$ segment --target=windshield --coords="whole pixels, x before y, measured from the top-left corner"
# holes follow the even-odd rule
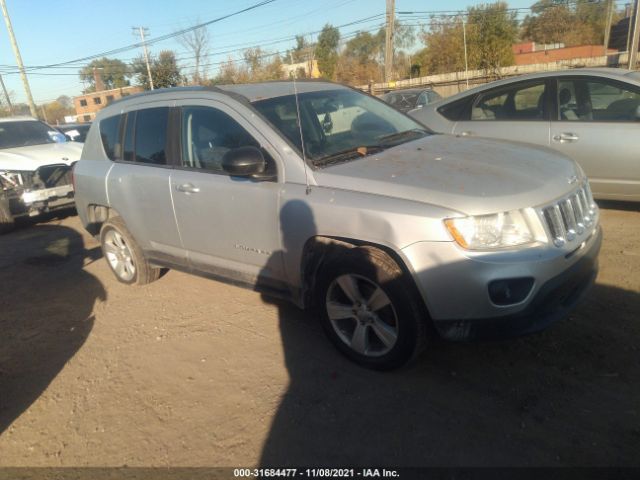
[[[0,149],[4,149],[43,144],[56,143],[55,136],[64,137],[43,122],[26,120],[22,121],[0,122]]]
[[[338,89],[299,94],[298,98],[306,157],[315,165],[319,166],[353,159],[421,137],[429,133],[425,128],[410,118],[378,100],[353,90]],[[293,144],[301,151],[301,142],[295,96],[288,95],[254,102],[255,108],[261,113]]]

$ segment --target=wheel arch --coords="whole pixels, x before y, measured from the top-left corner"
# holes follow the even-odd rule
[[[346,237],[317,235],[308,239],[303,247],[300,266],[302,285],[299,301],[303,307],[316,307],[313,294],[318,271],[327,262],[344,253],[345,249],[361,247],[368,247],[375,248],[385,253],[396,262],[409,282],[415,294],[420,299],[419,303],[427,320],[431,318],[427,305],[425,294],[421,290],[416,281],[416,277],[407,260],[402,253],[391,246],[371,241]]]
[[[108,220],[113,217],[120,216],[119,212],[115,209],[106,205],[96,204],[89,204],[86,209],[86,222],[85,229],[94,237],[99,235],[102,225]]]

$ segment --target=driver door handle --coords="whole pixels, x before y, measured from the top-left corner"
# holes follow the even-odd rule
[[[459,134],[462,136],[472,136],[476,133],[472,131],[464,131]]]
[[[577,134],[569,132],[563,132],[552,137],[555,142],[564,143],[568,143],[575,142],[579,140],[579,136]]]
[[[194,193],[199,193],[201,189],[197,187],[190,183],[186,183],[184,184],[180,184],[176,185],[176,189],[177,191],[189,194]]]

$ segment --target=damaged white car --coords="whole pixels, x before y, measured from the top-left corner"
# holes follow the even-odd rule
[[[36,216],[50,211],[74,206],[74,191],[72,183],[72,166],[80,157],[82,150],[82,144],[66,141],[64,135],[42,122],[30,117],[0,118],[0,234],[9,231],[14,227],[14,218],[22,216]]]

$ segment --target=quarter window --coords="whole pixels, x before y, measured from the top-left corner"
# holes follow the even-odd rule
[[[546,118],[545,109],[546,87],[545,82],[530,84],[518,85],[491,91],[480,94],[472,109],[471,120],[505,120],[509,121],[518,120],[541,120]]]
[[[120,153],[121,146],[119,143],[119,127],[121,115],[117,115],[101,120],[99,126],[102,143],[106,154],[109,159],[114,160],[120,158],[121,151]]]
[[[206,170],[214,172],[223,173],[222,160],[225,153],[236,148],[248,146],[260,147],[259,143],[234,119],[220,110],[208,107],[184,107],[182,111],[182,166]]]
[[[560,79],[558,83],[558,118],[563,121],[592,121],[609,122],[640,121],[640,89],[631,86],[599,79],[584,78],[582,79]]]

